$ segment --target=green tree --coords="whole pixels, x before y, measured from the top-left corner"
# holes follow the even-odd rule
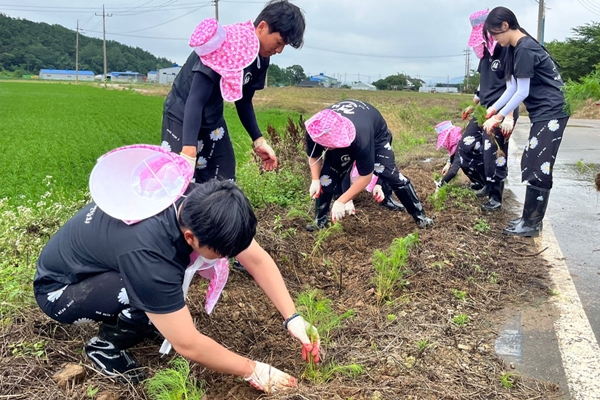
[[[285,69],[285,73],[287,77],[288,82],[293,85],[296,85],[307,78],[303,68],[299,65],[293,65],[291,66],[290,66]]]
[[[554,59],[559,63],[562,77],[566,80],[570,79],[577,80],[585,76],[594,71],[596,65],[600,64],[600,23],[592,23],[577,27],[572,29],[575,36],[563,42],[557,41],[552,41],[546,44],[546,47]]]
[[[391,89],[401,90],[407,85],[409,77],[403,74],[398,73],[398,74],[388,76],[388,77],[373,82],[373,85],[379,90],[393,90]]]

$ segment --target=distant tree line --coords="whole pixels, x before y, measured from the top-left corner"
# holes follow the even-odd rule
[[[420,80],[414,79],[409,76],[409,75],[399,73],[392,75],[385,78],[377,80],[372,83],[378,90],[402,90],[407,88],[418,91],[422,85]],[[409,82],[411,83],[409,86]]]
[[[9,71],[38,74],[40,69],[75,69],[76,53],[76,32],[59,25],[50,25],[46,23],[38,23],[23,19],[12,18],[0,12],[0,71]],[[138,47],[127,46],[111,40],[107,40],[107,65],[108,71],[136,71],[144,75],[151,70],[172,66],[173,62],[165,58],[158,58],[146,51]],[[90,70],[97,74],[103,72],[103,59],[102,40],[79,34],[79,70]]]
[[[268,80],[267,82],[268,86],[291,86],[299,84],[302,81],[308,79],[305,73],[303,68],[299,65],[294,65],[284,68],[282,68],[275,64],[270,64],[268,71]]]

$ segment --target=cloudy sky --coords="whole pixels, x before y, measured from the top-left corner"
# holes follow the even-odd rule
[[[292,1],[305,11],[307,23],[304,48],[300,49],[286,48],[283,53],[272,58],[272,62],[282,67],[298,64],[302,66],[307,74],[324,73],[350,82],[358,80],[370,82],[395,73],[405,73],[428,82],[453,80],[464,75],[466,45],[470,31],[468,16],[475,11],[500,5],[506,6],[515,12],[521,25],[535,37],[537,31],[538,5],[537,0],[506,0],[501,3],[485,0],[300,0]],[[200,20],[215,15],[214,1],[202,0],[105,0],[106,13],[113,15],[106,22],[107,38],[132,46],[136,46],[180,64],[184,62],[190,51],[187,43],[191,33]],[[0,4],[0,11],[10,16],[52,24],[59,24],[74,30],[78,19],[84,35],[102,38],[102,17],[102,2],[97,0],[76,3],[72,0],[4,0],[8,4]],[[546,0],[545,40],[564,40],[572,35],[571,28],[600,20],[600,0]],[[253,20],[264,6],[265,0],[219,0],[219,20],[224,24]],[[476,58],[471,52],[471,68],[476,68]]]

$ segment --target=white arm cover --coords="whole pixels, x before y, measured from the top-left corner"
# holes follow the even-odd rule
[[[500,110],[512,97],[516,93],[517,87],[514,77],[511,77],[510,81],[506,81],[506,89],[499,99],[491,106],[496,110]]]
[[[529,96],[530,86],[530,78],[518,78],[516,83],[517,87],[516,93],[512,97],[504,107],[499,113],[505,117],[513,112],[521,103],[525,99]]]

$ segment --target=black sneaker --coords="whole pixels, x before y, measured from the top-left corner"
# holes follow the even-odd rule
[[[124,382],[138,383],[145,379],[145,375],[140,369],[139,365],[127,351],[117,349],[112,343],[93,336],[84,347],[84,352],[87,357],[92,363],[95,369],[107,376],[118,379]]]
[[[232,269],[236,270],[236,271],[244,273],[250,276],[250,274],[242,264],[236,259],[235,258],[232,265]]]

